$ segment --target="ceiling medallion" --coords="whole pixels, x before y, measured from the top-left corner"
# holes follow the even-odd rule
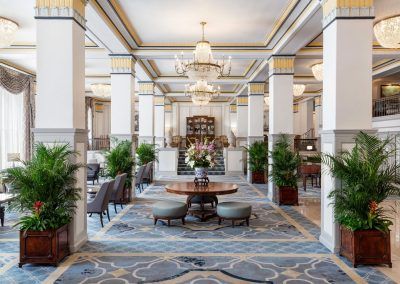
[[[110,84],[106,84],[99,83],[95,84],[91,84],[91,86],[90,86],[92,91],[95,96],[103,98],[109,98],[111,95],[111,86]]]
[[[2,48],[9,47],[14,41],[16,32],[18,31],[18,25],[14,22],[5,18],[0,17],[0,48]]]
[[[400,48],[400,15],[395,15],[397,16],[392,16],[388,18],[381,20],[374,25],[374,33],[379,43],[382,47],[389,48]]]
[[[230,75],[231,69],[231,57],[226,61],[224,56],[221,62],[213,58],[210,42],[205,40],[204,31],[204,27],[206,24],[206,22],[201,22],[202,28],[202,40],[197,42],[196,47],[194,52],[193,50],[193,61],[184,60],[183,53],[182,51],[180,58],[175,54],[175,68],[176,72],[180,75],[184,75],[188,76],[191,80],[202,80],[213,81],[220,77],[225,77]]]
[[[323,81],[323,63],[319,63],[315,64],[311,66],[312,72],[316,80],[321,81]]]
[[[213,86],[208,84],[206,80],[200,80],[195,83],[196,84],[188,85],[190,84],[185,85],[185,96],[186,96],[190,97],[192,101],[195,105],[199,105],[201,106],[206,105],[210,102],[213,97],[214,96],[218,96],[220,93],[220,89],[219,85],[217,90],[215,90]]]
[[[298,97],[299,96],[303,95],[306,86],[303,84],[294,84],[293,87],[293,92],[294,96]]]

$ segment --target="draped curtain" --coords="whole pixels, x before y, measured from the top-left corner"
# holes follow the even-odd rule
[[[31,75],[26,75],[8,68],[0,66],[0,88],[4,88],[8,92],[15,95],[22,93],[23,97],[23,110],[24,140],[23,138],[24,148],[23,153],[21,153],[21,159],[30,159],[32,151],[33,141],[33,137],[31,129],[34,128],[35,114],[35,92],[34,79]]]

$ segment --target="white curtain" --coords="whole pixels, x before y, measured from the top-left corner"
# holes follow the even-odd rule
[[[24,112],[23,93],[17,94],[12,94],[0,87],[0,169],[4,169],[13,165],[13,162],[8,162],[7,154],[11,153],[18,153],[21,159],[24,159]]]

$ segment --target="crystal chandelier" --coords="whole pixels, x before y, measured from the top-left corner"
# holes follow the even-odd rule
[[[4,48],[10,46],[14,41],[16,32],[18,31],[18,25],[14,22],[5,18],[0,18],[0,48]]]
[[[323,63],[319,63],[315,64],[311,66],[312,72],[316,80],[321,81],[323,81]]]
[[[197,42],[195,50],[193,53],[193,61],[184,60],[182,51],[180,58],[175,54],[175,68],[176,72],[180,75],[187,75],[190,79],[195,80],[200,80],[213,81],[220,77],[225,77],[230,75],[231,69],[231,57],[226,61],[224,56],[221,62],[214,59],[212,54],[210,42],[205,40],[204,31],[204,27],[206,24],[206,22],[201,22],[202,28],[202,40]]]
[[[109,84],[104,84],[98,83],[100,84],[91,84],[91,89],[95,96],[99,97],[106,98],[111,96],[111,85]]]
[[[220,86],[216,91],[213,86],[208,84],[207,81],[203,80],[199,80],[194,84],[185,86],[185,95],[189,97],[191,97],[192,102],[197,105],[207,105],[215,95],[219,95],[220,93]]]
[[[294,96],[299,97],[297,96],[301,96],[304,93],[305,89],[306,86],[302,84],[294,84],[293,87],[293,92]]]
[[[374,33],[380,45],[386,48],[400,48],[400,15],[396,15],[398,16],[393,16],[382,20],[378,22],[374,25]]]

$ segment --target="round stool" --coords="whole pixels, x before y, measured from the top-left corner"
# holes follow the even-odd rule
[[[249,221],[251,214],[252,207],[249,204],[240,202],[223,202],[218,204],[217,209],[217,214],[219,218],[218,224],[220,225],[222,220],[232,220],[232,226],[233,228],[235,224],[235,220],[246,220],[246,223],[248,227],[249,225]]]
[[[152,210],[154,221],[154,225],[157,225],[156,224],[159,219],[166,220],[167,220],[168,224],[169,227],[170,225],[170,220],[177,219],[181,219],[183,224],[185,224],[185,217],[187,213],[187,209],[188,209],[186,204],[182,202],[172,201],[159,201],[154,204]]]

